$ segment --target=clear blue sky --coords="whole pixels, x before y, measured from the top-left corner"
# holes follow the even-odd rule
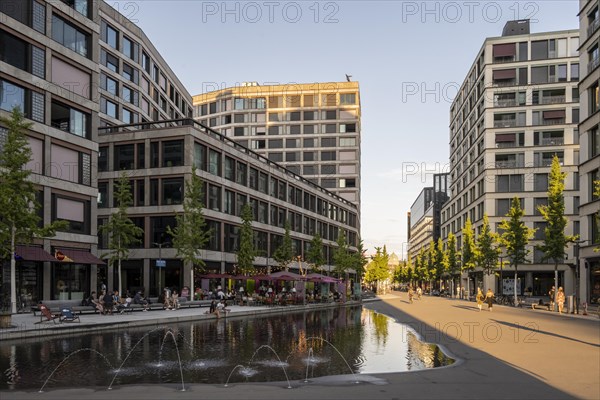
[[[406,249],[406,214],[422,188],[431,184],[431,173],[448,170],[449,107],[453,97],[486,37],[500,36],[506,20],[531,18],[531,33],[555,30],[578,29],[578,1],[403,1],[202,1],[198,0],[176,1],[166,0],[106,1],[141,27],[192,95],[246,81],[256,81],[261,84],[276,83],[344,81],[347,73],[360,83],[362,111],[362,235],[369,253],[376,246],[387,245],[388,251],[402,254]]]

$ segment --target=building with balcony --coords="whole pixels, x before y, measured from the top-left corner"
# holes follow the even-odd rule
[[[261,85],[251,83],[193,96],[194,117],[203,124],[212,128],[229,138],[284,166],[291,171],[357,205],[360,211],[360,192],[361,182],[360,163],[361,117],[359,84],[355,82],[331,82],[327,83],[276,85]]]
[[[580,203],[579,212],[581,228],[579,263],[580,289],[580,297],[582,301],[596,303],[600,302],[600,253],[594,251],[600,244],[600,222],[598,218],[600,211],[600,198],[594,194],[594,182],[600,180],[600,98],[599,93],[600,71],[600,54],[598,49],[600,37],[600,25],[599,2],[581,0],[579,16],[580,20],[580,35],[581,39],[580,50],[581,80],[579,86],[579,90],[582,96],[581,107],[581,121],[579,126],[580,144],[580,162],[579,169],[580,191]]]
[[[558,156],[566,175],[565,203],[568,222],[566,234],[579,234],[579,183],[578,170],[580,151],[577,127],[579,120],[579,30],[570,30],[557,32],[529,33],[529,20],[508,22],[504,36],[485,39],[451,107],[450,118],[450,199],[443,208],[441,214],[443,239],[451,232],[457,236],[458,248],[462,245],[462,229],[467,219],[471,219],[477,235],[480,231],[484,213],[488,214],[492,230],[498,231],[498,225],[508,212],[512,198],[518,197],[525,212],[524,221],[529,227],[538,229],[529,247],[531,263],[519,267],[519,295],[527,289],[535,295],[544,295],[553,284],[554,266],[543,262],[541,252],[534,247],[543,240],[545,224],[538,210],[539,205],[547,204],[548,175],[553,157]],[[565,263],[559,266],[560,283],[568,293],[573,293],[575,285],[575,274],[571,266],[575,261],[573,249],[569,247]],[[493,275],[484,285],[500,293],[500,282]],[[476,271],[470,289],[482,285],[483,274]]]
[[[114,210],[113,189],[122,170],[129,174],[135,201],[129,212],[131,219],[145,231],[139,248],[132,249],[128,260],[122,262],[123,287],[132,289],[147,288],[150,295],[159,295],[159,284],[174,287],[192,286],[190,265],[185,265],[177,256],[166,227],[175,225],[175,214],[182,212],[183,195],[186,183],[191,179],[193,166],[202,180],[204,189],[205,218],[212,234],[209,244],[202,254],[208,272],[236,274],[236,252],[239,247],[242,206],[248,204],[252,207],[255,247],[260,254],[255,260],[255,268],[264,274],[278,266],[271,256],[283,240],[285,223],[289,222],[294,254],[303,258],[314,235],[318,233],[324,241],[323,253],[328,265],[332,264],[333,251],[340,231],[344,230],[350,246],[355,252],[358,239],[358,211],[356,205],[322,188],[230,139],[190,119],[100,128],[98,139],[100,148],[105,148],[109,162],[100,162],[98,182],[99,198],[106,199],[98,204],[99,225],[103,225]],[[165,259],[165,268],[156,268],[157,259]],[[105,248],[107,237],[101,237],[99,247]]]

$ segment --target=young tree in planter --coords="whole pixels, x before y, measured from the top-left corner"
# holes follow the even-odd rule
[[[476,245],[477,243],[476,262],[482,268],[485,274],[489,276],[494,273],[497,265],[500,252],[499,248],[496,246],[497,242],[497,235],[491,231],[487,214],[484,214],[481,234],[477,238]]]
[[[444,269],[449,273],[453,280],[455,276],[459,273],[460,269],[457,249],[456,248],[456,237],[451,231],[448,236],[447,243],[447,247],[444,253]]]
[[[336,242],[337,246],[334,251],[333,256],[334,269],[338,277],[339,278],[343,277],[347,270],[347,269],[351,268],[352,264],[351,254],[350,254],[346,237],[345,230],[340,229],[337,241]]]
[[[477,251],[475,243],[475,237],[471,222],[469,218],[468,218],[462,231],[463,235],[462,254],[462,271],[467,271],[467,296],[470,296],[470,274],[476,267],[476,263]]]
[[[285,231],[282,243],[275,251],[273,255],[274,260],[277,261],[278,265],[282,268],[287,269],[289,264],[294,260],[293,248],[290,233],[290,226],[289,221],[285,221]]]
[[[143,234],[143,229],[135,225],[128,215],[127,210],[133,203],[133,197],[128,177],[125,172],[122,172],[119,179],[115,183],[115,196],[117,211],[112,214],[106,224],[102,225],[99,229],[100,233],[105,233],[109,235],[108,251],[109,259],[109,263],[114,266],[115,262],[117,263],[118,279],[118,287],[119,293],[122,293],[121,261],[128,258],[131,246],[140,243],[140,239]]]
[[[515,269],[514,282],[514,304],[518,306],[517,277],[517,273],[518,265],[527,262],[527,257],[530,251],[526,247],[536,231],[526,226],[522,219],[524,213],[521,207],[519,198],[515,197],[512,201],[511,207],[507,215],[508,219],[501,221],[499,228],[504,231],[500,237],[501,243],[505,246],[507,256]]]
[[[314,271],[321,271],[321,266],[325,264],[326,261],[323,254],[323,243],[321,238],[318,232],[311,241],[310,246],[305,256],[306,261],[313,266]]]
[[[240,273],[245,275],[254,272],[254,262],[257,252],[254,246],[254,234],[252,226],[253,214],[252,209],[247,202],[242,208],[241,213],[242,225],[240,231],[240,237],[239,248],[237,252],[237,265]]]
[[[15,253],[17,244],[28,244],[36,237],[51,237],[55,235],[55,231],[65,229],[69,224],[65,221],[57,221],[40,229],[41,218],[37,215],[40,207],[35,197],[36,190],[32,182],[28,179],[31,174],[30,170],[26,169],[26,164],[31,161],[32,153],[25,133],[32,124],[25,121],[22,113],[19,108],[13,108],[10,118],[1,118],[0,122],[7,128],[6,140],[0,146],[0,254],[1,258],[10,256],[10,312],[13,314],[17,312],[16,265]]]
[[[577,240],[577,236],[565,235],[564,231],[567,223],[567,219],[564,215],[565,210],[564,197],[564,181],[566,174],[561,171],[559,158],[555,155],[552,162],[551,170],[549,176],[548,199],[548,204],[537,207],[546,223],[543,243],[539,248],[544,252],[543,261],[550,260],[554,261],[554,282],[555,288],[559,288],[558,281],[558,264],[564,261],[566,247],[571,243]],[[555,297],[553,301],[556,310],[556,299],[557,291],[555,291]]]
[[[205,264],[200,255],[200,250],[205,248],[211,237],[211,230],[207,226],[203,212],[204,205],[202,201],[204,197],[203,186],[202,180],[196,173],[195,167],[192,167],[192,172],[191,177],[186,183],[184,193],[183,208],[183,212],[176,215],[176,224],[175,228],[167,227],[167,232],[172,238],[173,246],[176,250],[176,255],[182,259],[185,263],[191,266],[191,285],[190,292],[192,296],[194,292],[195,272],[201,272]]]

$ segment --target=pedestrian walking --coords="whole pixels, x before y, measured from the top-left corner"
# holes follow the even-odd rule
[[[494,294],[491,289],[488,289],[485,296],[485,301],[488,305],[488,309],[491,313],[492,310],[494,298]]]
[[[413,287],[409,287],[408,293],[409,303],[412,304],[413,302],[414,292],[412,288]]]
[[[550,302],[550,310],[553,311],[554,311],[555,301],[555,286],[552,286],[548,294],[550,299],[549,304]]]
[[[478,288],[476,297],[477,305],[479,310],[481,312],[484,301],[484,296],[482,292],[481,288]]]
[[[561,312],[562,314],[565,301],[565,296],[564,291],[562,287],[559,287],[556,297],[556,302],[558,306],[558,310],[560,314]]]

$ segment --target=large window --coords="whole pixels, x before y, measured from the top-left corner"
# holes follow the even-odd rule
[[[163,147],[163,167],[168,167],[179,166],[183,165],[183,141],[179,140],[177,141],[166,141],[162,143]]]
[[[119,46],[118,47],[119,39],[119,33],[116,29],[109,25],[103,20],[101,25],[102,31],[102,37],[103,41],[113,48],[118,50]]]
[[[14,36],[0,29],[0,60],[20,69],[31,73],[41,78],[45,78],[45,51],[42,49],[29,44],[29,43]]]
[[[82,200],[61,197],[56,195],[52,195],[52,221],[63,220],[68,222],[68,226],[64,231],[75,233],[90,234],[90,202]]]
[[[90,35],[80,30],[56,15],[52,15],[52,39],[66,47],[87,58],[92,53],[88,50],[90,45]]]
[[[81,137],[90,138],[90,114],[78,110],[70,106],[53,101],[51,107],[51,125],[54,127]]]
[[[162,179],[162,204],[165,205],[177,204],[181,204],[183,197],[184,189],[183,184],[183,178],[171,178],[167,179]]]
[[[88,4],[89,0],[61,0],[61,1],[69,6],[82,15],[89,18],[91,17],[90,13],[91,9]]]
[[[114,147],[114,170],[117,171],[126,170],[130,170],[134,169],[135,161],[135,156],[134,152],[135,146],[134,144],[127,144],[125,145],[119,145]]]
[[[496,192],[516,192],[524,190],[524,175],[497,175],[496,178]]]

